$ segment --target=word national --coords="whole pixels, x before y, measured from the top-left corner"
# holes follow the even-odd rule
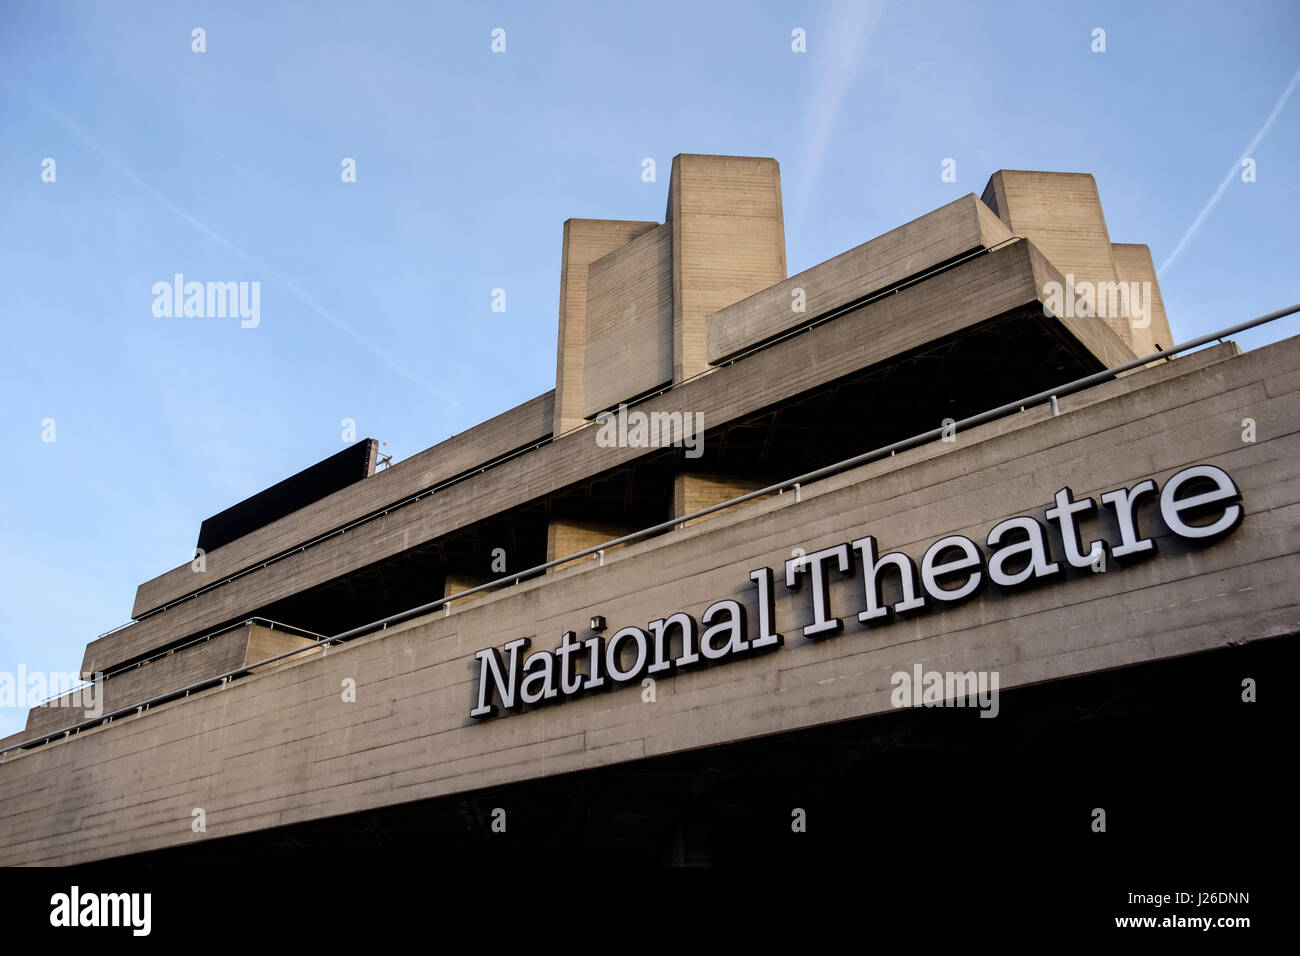
[[[684,447],[686,458],[699,458],[703,453],[702,445],[704,428],[703,413],[654,411],[649,413],[638,410],[628,411],[627,404],[620,404],[617,414],[606,410],[596,416],[597,425],[596,442],[599,447]]]
[[[1120,563],[1154,556],[1157,543],[1140,528],[1138,504],[1150,497],[1167,529],[1178,538],[1203,544],[1233,532],[1244,516],[1239,488],[1223,469],[1203,464],[1181,469],[1160,488],[1152,478],[1092,497],[1076,498],[1068,486],[1061,488],[1041,519],[1023,514],[997,522],[986,534],[983,547],[959,533],[943,537],[928,546],[919,564],[899,550],[881,554],[877,538],[868,535],[784,561],[785,586],[789,591],[810,590],[811,619],[800,627],[803,638],[817,640],[842,632],[844,622],[830,612],[831,575],[852,576],[860,564],[858,623],[870,627],[885,625],[900,614],[917,613],[971,599],[991,583],[1007,591],[1063,576],[1065,566],[1082,571],[1108,555]],[[679,610],[640,626],[624,626],[607,638],[598,634],[581,641],[574,630],[564,631],[557,648],[530,652],[531,638],[523,637],[475,653],[481,669],[476,703],[469,715],[477,719],[495,716],[499,706],[509,710],[559,701],[706,664],[781,648],[785,637],[775,631],[773,569],[764,566],[749,573],[757,616],[756,634],[749,629],[746,606],[728,598],[709,605],[699,619]],[[1105,509],[1113,519],[1120,540],[1081,540],[1081,522]],[[892,581],[897,600],[886,603],[883,586]],[[995,706],[988,697],[985,710]]]

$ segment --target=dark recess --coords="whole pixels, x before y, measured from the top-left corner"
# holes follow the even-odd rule
[[[409,865],[450,877],[460,867],[519,871],[546,861],[606,866],[705,865],[853,869],[856,877],[916,875],[918,892],[948,873],[970,890],[999,877],[1021,892],[1046,893],[1059,910],[1068,887],[1100,907],[1118,906],[1122,893],[1151,886],[1169,889],[1262,889],[1271,864],[1291,866],[1297,846],[1292,759],[1297,712],[1284,689],[1300,658],[1293,636],[1003,691],[999,716],[990,720],[969,709],[913,708],[740,742],[286,825],[106,861],[98,866],[322,865],[345,858],[352,865]],[[527,733],[539,732],[536,713],[505,717]],[[792,807],[807,811],[807,832],[792,832]],[[1092,831],[1093,810],[1101,806],[1107,813],[1107,832]],[[1243,679],[1258,683],[1258,703],[1243,701]],[[494,809],[507,810],[507,833],[492,830]]]

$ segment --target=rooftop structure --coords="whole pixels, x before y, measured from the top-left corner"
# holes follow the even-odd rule
[[[87,643],[81,672],[100,676],[98,715],[60,701],[33,710],[0,767],[0,863],[79,862],[279,832],[288,825],[343,819],[479,790],[820,728],[892,712],[896,672],[997,672],[1004,690],[1147,664],[1296,631],[1293,461],[1300,400],[1295,339],[1243,355],[1231,343],[1105,375],[1092,387],[964,429],[965,418],[1167,350],[1175,344],[1147,246],[1111,241],[1096,184],[1089,174],[998,170],[985,187],[794,276],[787,276],[779,165],[771,158],[683,155],[674,158],[664,222],[570,219],[563,225],[555,389],[377,473],[373,441],[343,452],[206,522],[201,555],[138,586],[130,624]],[[1040,573],[1011,585],[995,573],[993,528],[1015,516],[1051,528]],[[568,645],[592,649],[574,673],[612,686],[541,695],[561,674],[524,688],[525,656]],[[698,516],[714,506],[937,428],[936,440]],[[910,614],[907,561],[874,568],[886,554],[909,557],[929,613]],[[734,662],[691,669],[692,639]],[[368,624],[468,591],[473,593],[384,628]],[[702,630],[729,614],[744,628],[705,639]],[[974,544],[979,558],[953,559],[954,535]],[[1259,422],[1260,440],[1242,441],[1242,419]],[[206,808],[207,830],[191,829],[192,809]],[[664,841],[685,850],[679,820]],[[324,647],[319,640],[356,631],[353,639]],[[651,526],[656,533],[603,547]],[[193,685],[193,693],[139,706]]]

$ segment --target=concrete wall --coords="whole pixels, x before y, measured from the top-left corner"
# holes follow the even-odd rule
[[[361,640],[306,661],[8,758],[0,767],[0,863],[68,863],[181,844],[379,806],[737,740],[886,711],[895,670],[998,670],[1003,689],[1300,631],[1300,477],[1300,338],[1221,361],[1223,352],[1166,363],[1062,400],[1057,418],[1040,407],[811,485],[797,505],[788,494],[626,549],[599,567],[592,562]],[[866,534],[915,556],[939,536],[957,532],[979,538],[1002,517],[1040,513],[1063,484],[1087,496],[1204,462],[1226,468],[1242,489],[1246,518],[1231,537],[1204,547],[1173,540],[1147,509],[1139,521],[1158,537],[1159,555],[1147,561],[1006,593],[993,591],[967,604],[868,629],[857,624],[859,578],[833,585],[830,606],[846,620],[844,634],[814,642],[798,636],[809,616],[807,592],[777,594],[776,615],[787,646],[765,655],[660,679],[654,704],[631,687],[480,723],[467,718],[478,684],[474,652],[531,634],[537,647],[554,647],[566,627],[584,632],[589,615],[605,614],[612,629],[733,597],[753,606],[747,572],[762,565],[777,569],[797,546],[809,551]],[[357,680],[357,702],[342,703],[339,684],[348,676]],[[191,832],[191,811],[206,810],[207,833]],[[1242,418],[1257,421],[1257,441],[1242,441]]]
[[[783,212],[779,168],[775,159],[683,154],[673,158],[667,217],[673,231],[674,381],[678,383],[708,368],[708,316],[786,278]]]
[[[640,529],[629,523],[573,518],[555,518],[548,523],[547,561],[555,560],[560,557],[600,545]],[[548,569],[548,574],[554,574],[566,568],[599,561],[595,554]],[[608,549],[607,554],[612,554],[625,546],[620,545]]]
[[[123,670],[104,679],[100,685],[103,700],[75,694],[62,696],[59,704],[31,709],[22,740],[67,727],[82,720],[132,704],[291,650],[313,644],[314,640],[250,622],[160,657]],[[296,656],[264,667],[271,668],[298,658]],[[94,707],[96,713],[85,714],[85,704]],[[69,700],[82,706],[66,706]]]
[[[672,381],[673,364],[672,227],[665,224],[643,234],[591,264],[588,269],[587,332],[584,367],[583,417],[593,418],[602,410],[614,408],[620,403]]]
[[[678,387],[671,393],[639,404],[644,412],[698,411],[710,429],[784,399],[1028,304],[1038,304],[1041,286],[1056,272],[1029,242],[1013,242],[892,296]],[[429,541],[490,515],[500,513],[655,450],[640,448],[602,448],[596,442],[595,427],[588,427],[325,541],[264,568],[256,568],[232,583],[207,592],[88,645],[82,671],[100,670],[186,636],[251,613],[275,601]],[[1061,330],[1105,362],[1131,354],[1104,322],[1098,319],[1060,320]]]
[[[1143,244],[1122,244],[1112,243],[1111,248],[1117,279],[1124,283],[1149,283],[1149,299],[1143,286],[1143,305],[1147,314],[1130,323],[1130,345],[1137,355],[1151,354],[1160,349],[1166,350],[1176,343],[1165,310],[1149,247]],[[1150,323],[1145,326],[1139,324],[1144,320]]]
[[[639,221],[572,219],[565,222],[562,248],[557,349],[556,396],[552,429],[556,436],[584,424],[584,379],[586,367],[587,328],[588,267],[594,262],[639,236],[657,227],[658,223]]]
[[[757,478],[726,474],[696,473],[680,471],[674,475],[673,500],[673,515],[678,516],[686,515],[760,489],[771,483]],[[753,499],[752,501],[732,506],[688,523],[708,521],[763,499]]]
[[[1111,243],[1095,179],[1090,174],[1013,170],[999,170],[992,175],[983,194],[983,202],[997,213],[1013,234],[1030,239],[1065,277],[1078,288],[1082,283],[1111,285],[1121,281],[1150,282],[1156,309],[1151,326],[1140,325],[1147,319],[1128,307],[1101,306],[1102,300],[1109,300],[1109,294],[1098,294],[1097,313],[1135,354],[1147,354],[1154,350],[1149,344],[1159,340],[1166,348],[1173,343],[1149,252],[1145,247]]]
[[[976,196],[970,194],[716,312],[708,317],[708,361],[715,365],[752,346],[874,292],[923,273],[962,254],[990,247],[1011,237],[1010,231]],[[802,290],[805,308],[801,313],[794,310],[796,290]]]
[[[997,213],[1013,234],[1031,239],[1063,272],[1072,270],[1078,278],[1114,280],[1114,267],[1110,249],[1110,240],[1095,179],[1091,174],[1008,170],[999,170],[991,176],[984,193],[984,202]],[[1126,334],[1118,327],[1114,327],[1123,339]]]
[[[480,586],[489,582],[492,578],[482,575],[452,573],[445,576],[444,581],[443,597],[449,597],[467,590]],[[486,596],[487,592],[480,592],[462,599],[458,604],[476,600]]]
[[[772,159],[686,155],[674,159],[666,223],[574,219],[566,222],[562,261],[556,390],[208,554],[201,574],[187,564],[140,586],[132,614],[138,616],[189,595],[198,596],[89,645],[83,667],[101,669],[255,611],[265,603],[322,580],[317,576],[299,576],[293,564],[317,564],[338,574],[355,569],[355,562],[329,560],[329,552],[349,552],[344,542],[331,542],[313,560],[292,558],[266,569],[260,563],[551,433],[579,427],[587,416],[664,382],[684,378],[815,315],[925,270],[960,253],[1006,240],[1009,229],[983,202],[970,195],[786,282],[779,168]],[[1078,259],[1080,269],[1100,269],[1113,258],[1092,177],[1003,171],[992,178],[986,196],[1006,219],[1040,242],[1052,268]],[[1091,327],[1106,321],[1061,319],[1099,355],[1132,356]],[[1116,246],[1113,255],[1125,277],[1150,274],[1149,256],[1140,247]],[[1156,286],[1152,341],[1168,331]],[[808,313],[792,312],[789,292],[797,285],[806,291]],[[197,593],[244,571],[247,577]],[[594,276],[594,294],[588,302],[589,272]],[[702,410],[682,400],[677,409]],[[1041,263],[1038,272],[1056,275]]]
[[[281,552],[336,529],[367,514],[461,474],[485,462],[550,435],[554,416],[554,392],[549,392],[421,452],[206,555],[204,572],[196,573],[188,562],[139,586],[131,617],[138,616],[260,563]]]
[[[253,668],[257,672],[275,669],[322,653],[322,649],[315,646],[318,637],[305,637],[250,621],[242,630],[246,635],[246,645],[243,664],[247,665],[266,660],[297,648],[303,648],[301,653],[291,655],[280,660]],[[202,676],[213,676],[211,672]]]

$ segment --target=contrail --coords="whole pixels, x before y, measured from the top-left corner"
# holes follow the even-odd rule
[[[1161,276],[1178,258],[1185,247],[1197,233],[1207,216],[1219,201],[1235,177],[1239,174],[1242,160],[1251,156],[1280,113],[1300,78],[1299,69],[1292,78],[1263,125],[1235,163],[1230,168],[1221,183],[1184,234],[1174,249],[1158,269],[1157,276]]]
[[[819,45],[808,57],[816,57],[819,96],[809,106],[804,155],[804,178],[795,215],[800,222],[806,218],[809,200],[817,187],[832,132],[840,116],[842,102],[861,63],[863,50],[883,14],[886,4],[883,0],[868,3],[835,1],[812,42]]]
[[[460,408],[459,403],[442,394],[425,379],[415,375],[384,351],[380,346],[318,303],[295,283],[238,247],[189,213],[141,178],[129,167],[81,129],[70,119],[37,98],[28,94],[41,108],[72,133],[102,156],[164,206],[212,240],[262,273],[267,274],[311,310],[360,343],[406,380],[456,409]]]

